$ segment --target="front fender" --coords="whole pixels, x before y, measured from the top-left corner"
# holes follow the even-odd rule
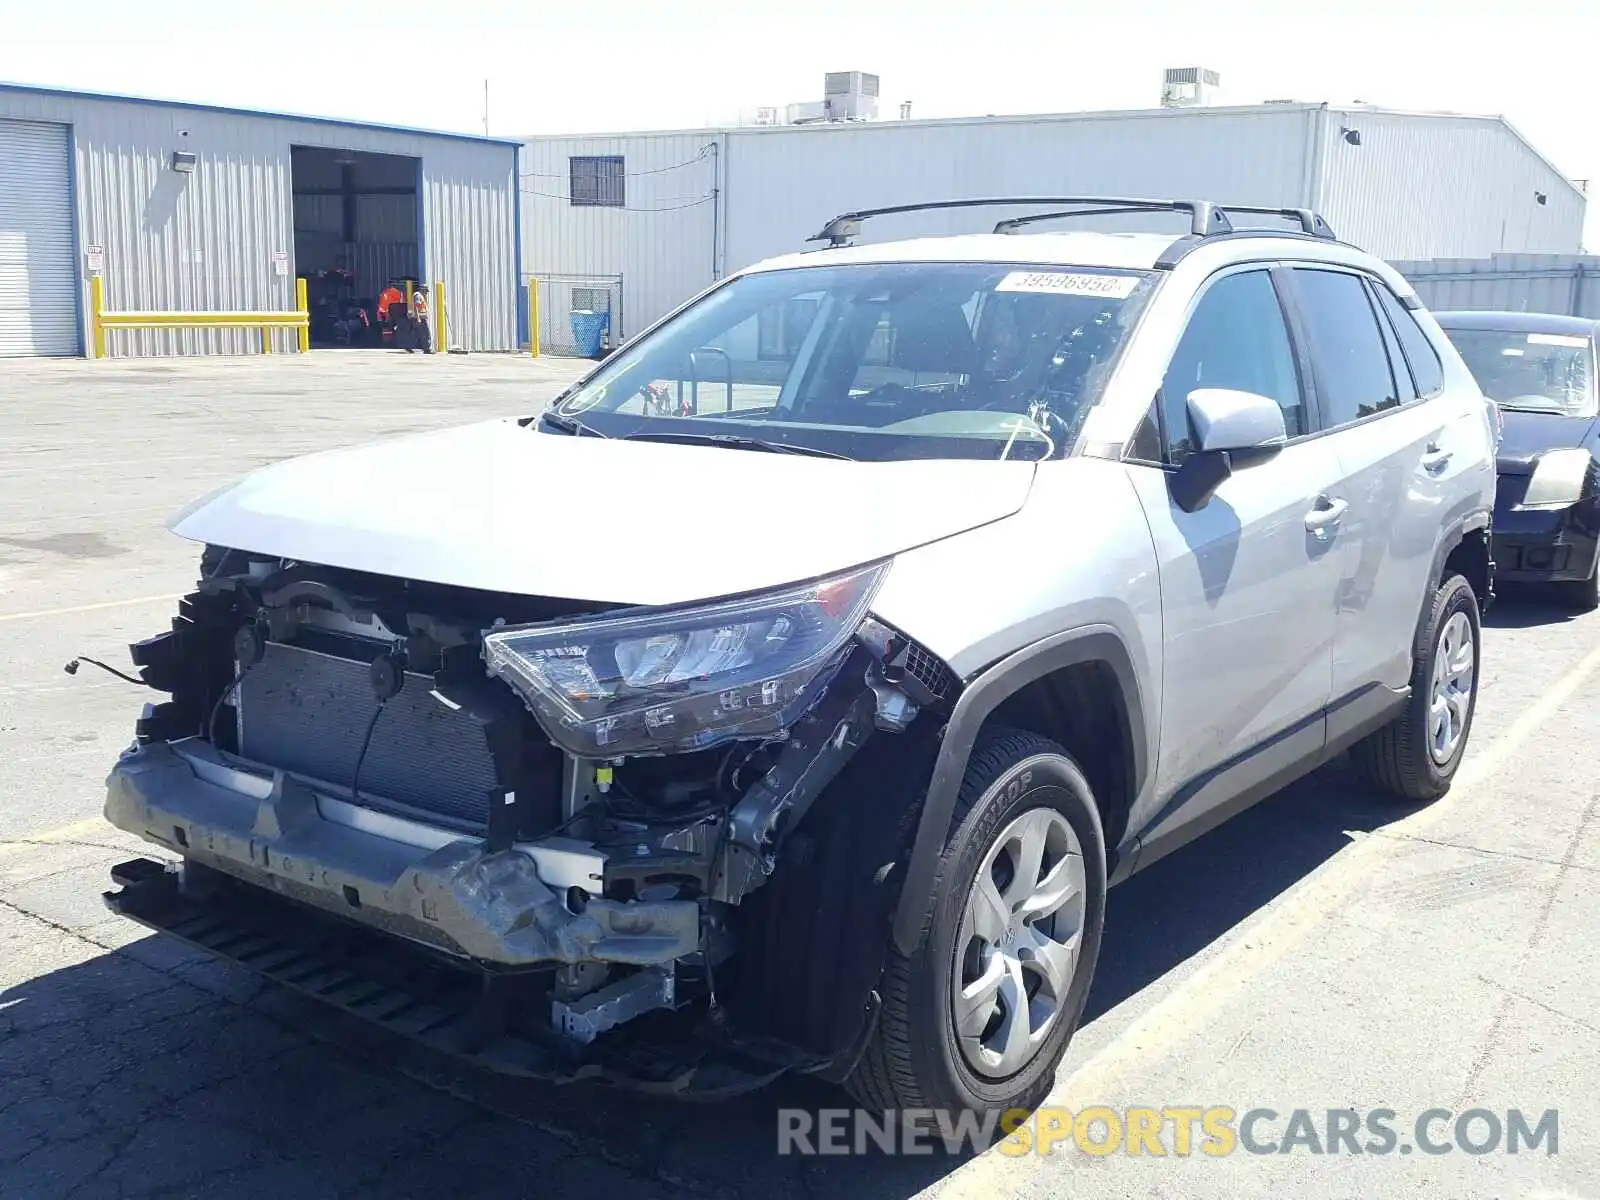
[[[962,691],[947,722],[918,822],[894,918],[893,937],[901,954],[911,955],[921,939],[932,908],[934,875],[946,840],[966,766],[984,722],[1002,702],[1022,688],[1056,670],[1087,663],[1102,663],[1114,673],[1131,736],[1134,795],[1140,794],[1146,784],[1151,755],[1138,676],[1123,639],[1114,627],[1097,623],[1058,633],[1014,652],[977,675]]]

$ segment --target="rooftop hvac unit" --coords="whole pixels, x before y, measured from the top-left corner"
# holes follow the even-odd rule
[[[786,109],[786,119],[788,124],[803,124],[823,122],[829,119],[829,110],[826,101],[808,101],[789,104]]]
[[[830,72],[825,75],[824,102],[827,119],[835,121],[862,121],[876,119],[880,83],[878,75],[857,71],[845,72]]]
[[[1203,106],[1213,101],[1216,92],[1220,85],[1220,75],[1214,70],[1197,67],[1165,69],[1160,106],[1170,108]]]

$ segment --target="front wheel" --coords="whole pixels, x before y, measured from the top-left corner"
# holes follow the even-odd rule
[[[1415,653],[1410,698],[1398,717],[1351,748],[1351,757],[1359,772],[1384,791],[1400,799],[1415,802],[1433,801],[1448,791],[1468,741],[1477,695],[1481,633],[1479,605],[1470,583],[1461,575],[1446,578],[1436,591]]]
[[[1060,746],[1030,732],[998,730],[983,735],[971,756],[934,886],[932,915],[914,954],[891,951],[876,1034],[846,1085],[865,1106],[880,1110],[934,1109],[988,1111],[1035,1107],[1049,1091],[1057,1065],[1081,1017],[1101,940],[1106,890],[1105,850],[1098,810],[1084,774]]]

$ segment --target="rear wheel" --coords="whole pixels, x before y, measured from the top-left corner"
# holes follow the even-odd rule
[[[1479,673],[1480,618],[1477,599],[1465,576],[1448,577],[1436,591],[1415,653],[1410,697],[1400,716],[1353,747],[1350,754],[1358,770],[1375,785],[1398,798],[1411,801],[1432,801],[1447,792],[1465,750],[1474,713]]]
[[[1105,850],[1095,801],[1081,770],[1058,745],[1030,732],[997,730],[982,736],[970,760],[935,883],[933,914],[916,951],[905,957],[891,950],[877,1032],[846,1085],[863,1104],[879,1110],[927,1108],[990,1111],[1036,1106],[1050,1089],[1058,1063],[1079,1021],[1099,950],[1105,899]]]

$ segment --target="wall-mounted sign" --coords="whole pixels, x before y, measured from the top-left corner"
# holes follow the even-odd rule
[[[273,271],[276,276],[286,278],[289,273],[289,262],[287,252],[281,250],[273,252],[272,257]]]
[[[104,273],[105,257],[105,251],[103,246],[85,246],[84,251],[86,271],[90,275],[100,275]]]

